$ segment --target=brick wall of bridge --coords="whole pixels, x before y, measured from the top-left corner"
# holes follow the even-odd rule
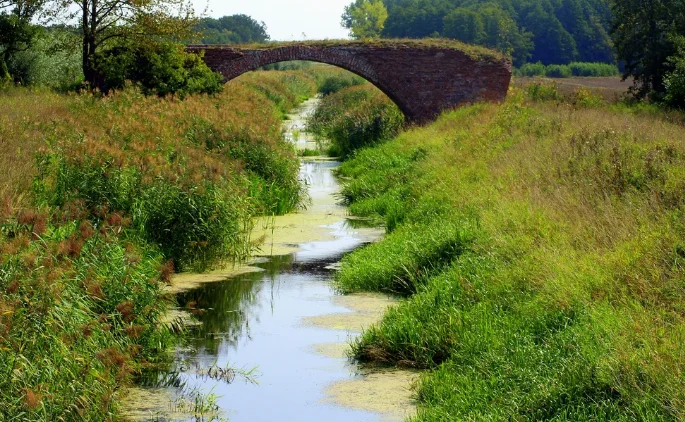
[[[264,49],[248,49],[207,46],[188,46],[189,51],[205,51],[204,59],[210,68],[220,72],[229,80],[265,65],[278,62],[296,60],[309,60],[335,65],[360,75],[379,88],[391,98],[403,112],[409,121],[421,123],[432,120],[444,110],[478,101],[504,101],[511,78],[511,61],[504,59],[475,60],[459,50],[436,47],[413,47],[400,44],[375,46],[371,44],[330,46],[314,46],[303,44],[295,44],[281,47]]]

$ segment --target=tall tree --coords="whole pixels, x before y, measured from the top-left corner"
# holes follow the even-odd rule
[[[32,45],[36,35],[41,28],[31,22],[34,17],[41,8],[44,2],[36,0],[0,0],[0,80],[11,78],[9,76],[7,64],[15,54],[29,49]]]
[[[385,22],[388,16],[388,12],[382,0],[357,0],[346,7],[342,17],[342,26],[350,30],[350,35],[354,38],[358,39],[373,38],[378,38],[383,30]]]
[[[242,14],[226,16],[217,19],[211,18],[206,18],[202,19],[195,29],[201,34],[201,42],[204,44],[231,44],[262,43],[267,42],[270,38],[265,23],[256,21],[253,17]]]
[[[463,42],[476,44],[482,42],[486,36],[484,24],[482,17],[478,12],[466,8],[460,7],[447,14],[444,19],[442,35],[451,38],[457,39]]]
[[[161,38],[173,40],[189,38],[191,30],[196,21],[193,6],[185,0],[52,0],[55,7],[65,12],[61,16],[67,20],[79,17],[82,40],[82,63],[85,80],[92,85],[97,85],[98,53],[114,40],[148,40]]]
[[[623,78],[633,77],[635,82],[633,91],[636,96],[641,97],[652,95],[658,98],[665,92],[664,79],[667,73],[673,70],[674,64],[668,59],[677,53],[677,48],[674,36],[685,33],[685,5],[682,0],[612,0],[612,9],[614,16],[614,21],[611,33],[618,58],[625,63]]]

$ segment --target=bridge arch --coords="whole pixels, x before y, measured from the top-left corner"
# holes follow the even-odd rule
[[[192,52],[204,52],[204,60],[210,68],[223,74],[227,81],[266,65],[285,61],[306,60],[334,65],[359,75],[380,89],[396,104],[410,122],[420,123],[432,120],[444,110],[477,101],[502,101],[506,96],[511,76],[511,61],[495,53],[479,49],[480,55],[462,49],[463,45],[456,43],[423,43],[419,41],[375,41],[374,43],[360,42],[314,42],[271,45],[259,48],[193,45],[186,48]]]

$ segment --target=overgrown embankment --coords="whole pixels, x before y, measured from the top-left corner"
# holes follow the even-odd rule
[[[347,180],[342,194],[355,214],[374,217],[386,223],[389,233],[383,241],[347,255],[335,280],[342,291],[377,290],[399,294],[407,298],[353,343],[354,356],[363,361],[428,369],[417,388],[420,410],[416,420],[676,420],[685,419],[685,231],[685,133],[682,116],[605,104],[584,90],[564,99],[547,86],[532,86],[527,94],[515,89],[504,105],[479,104],[446,113],[434,124],[406,131],[388,143],[358,151],[339,171]]]
[[[134,88],[103,98],[13,88],[1,92],[0,113],[0,272],[0,419],[43,420],[109,420],[117,418],[117,390],[145,367],[164,359],[164,352],[174,340],[170,329],[161,322],[168,303],[161,290],[175,269],[204,269],[224,260],[239,259],[250,253],[249,232],[253,215],[286,213],[298,205],[303,196],[297,179],[299,164],[292,147],[283,140],[280,124],[283,113],[314,92],[331,71],[322,69],[317,77],[295,72],[258,72],[232,82],[217,97],[192,96],[183,101],[146,97]]]

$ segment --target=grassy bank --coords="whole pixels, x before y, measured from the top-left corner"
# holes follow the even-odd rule
[[[161,321],[169,303],[161,290],[174,270],[207,268],[226,260],[242,259],[253,249],[248,237],[253,215],[286,213],[299,205],[303,195],[297,178],[299,163],[291,146],[283,140],[280,125],[283,113],[318,90],[317,77],[295,72],[258,72],[231,82],[220,95],[189,97],[184,101],[146,97],[133,88],[101,99],[82,95],[61,95],[49,91],[12,88],[0,92],[0,375],[0,420],[117,420],[117,392],[147,366],[163,361],[169,345],[174,342],[173,330]]]
[[[685,235],[685,132],[680,115],[604,103],[583,90],[569,98],[557,95],[547,86],[512,91],[504,105],[479,104],[446,113],[436,122],[423,128],[412,128],[388,143],[358,151],[339,171],[347,180],[342,194],[355,214],[374,217],[386,223],[389,233],[385,240],[346,256],[335,281],[342,291],[379,290],[401,295],[406,298],[352,344],[355,357],[363,361],[427,369],[417,388],[420,410],[414,420],[682,420],[685,416],[685,257],[683,242]]]
[[[404,117],[398,108],[380,90],[368,83],[360,84],[355,79],[327,78],[321,86],[320,91],[326,94],[307,124],[307,130],[326,142],[328,155],[346,158],[353,154],[358,149],[381,143],[395,136],[400,130],[404,122]]]

